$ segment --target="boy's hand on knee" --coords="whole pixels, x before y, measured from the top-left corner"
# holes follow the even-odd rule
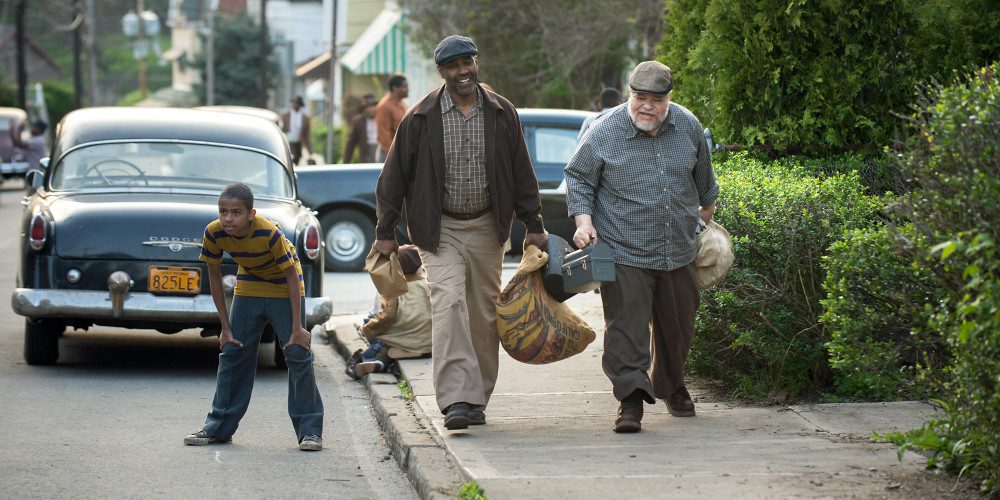
[[[310,350],[311,342],[311,336],[310,332],[301,327],[297,329],[293,329],[289,342],[284,345],[283,348],[288,348],[293,344],[297,344],[307,350]]]
[[[240,341],[234,338],[231,332],[224,331],[220,333],[219,340],[220,349],[222,349],[227,343],[231,343],[239,347],[243,347],[243,343]]]

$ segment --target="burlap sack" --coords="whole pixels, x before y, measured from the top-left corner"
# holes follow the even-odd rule
[[[408,291],[408,285],[397,256],[395,252],[387,256],[380,254],[373,246],[366,258],[365,270],[368,272],[379,294],[387,300],[401,296]]]
[[[695,274],[697,289],[702,290],[712,287],[722,281],[730,269],[735,259],[731,237],[727,230],[712,219],[705,228],[698,234],[697,239],[699,249],[695,261]]]
[[[567,358],[580,352],[595,339],[595,333],[589,325],[566,305],[553,299],[544,288],[540,270],[547,263],[548,255],[534,246],[530,246],[523,254],[521,263],[514,276],[497,298],[497,325],[501,344],[511,357],[522,362],[532,364],[543,364]]]

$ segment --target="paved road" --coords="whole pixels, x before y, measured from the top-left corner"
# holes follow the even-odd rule
[[[60,362],[53,367],[33,367],[23,363],[23,320],[3,304],[0,317],[0,496],[11,498],[136,498],[159,497],[209,498],[224,497],[257,498],[318,497],[361,498],[417,498],[405,475],[391,458],[384,439],[372,417],[369,399],[361,386],[342,376],[343,362],[328,348],[317,349],[317,375],[326,408],[325,451],[318,453],[299,452],[286,411],[286,376],[271,363],[272,346],[262,346],[253,402],[232,445],[186,448],[181,441],[184,435],[199,428],[212,399],[217,351],[216,340],[200,338],[195,330],[169,336],[150,331],[98,328],[85,332],[69,332],[60,342]],[[21,211],[16,180],[0,187],[0,247],[0,300],[6,301],[14,287],[14,269],[17,262],[17,224]],[[346,285],[350,275],[327,275],[327,281]],[[350,300],[336,300],[355,309]]]

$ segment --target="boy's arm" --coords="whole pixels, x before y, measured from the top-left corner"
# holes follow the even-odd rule
[[[362,326],[362,333],[364,337],[370,341],[387,331],[392,326],[396,319],[398,308],[398,297],[387,301],[380,296],[381,310],[369,322]]]
[[[219,316],[221,327],[219,340],[220,346],[220,350],[227,343],[231,343],[240,347],[244,344],[234,338],[231,330],[229,318],[224,295],[221,271],[221,264],[217,263],[207,263],[209,283],[212,297]]]
[[[293,344],[297,344],[307,350],[310,350],[311,340],[311,333],[303,328],[301,321],[301,311],[302,299],[298,274],[295,266],[291,265],[282,271],[288,285],[288,290],[292,316],[292,323],[290,341],[283,346],[285,349]]]

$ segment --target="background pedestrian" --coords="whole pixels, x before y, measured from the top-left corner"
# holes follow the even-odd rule
[[[286,134],[288,139],[291,152],[293,165],[298,165],[303,154],[303,147],[311,153],[313,152],[311,137],[310,122],[308,115],[303,108],[304,102],[301,96],[295,96],[290,103],[290,108],[281,115],[282,129]]]
[[[377,155],[377,161],[384,161],[393,142],[396,132],[403,117],[407,110],[407,105],[405,100],[408,96],[409,90],[407,79],[401,75],[394,75],[387,82],[387,92],[376,105],[375,113],[377,128],[377,137],[379,148]]]
[[[361,111],[351,118],[348,136],[345,147],[343,159],[344,164],[353,162],[354,150],[358,150],[358,163],[371,163],[376,161],[377,144],[377,129],[375,115],[376,100],[373,95],[369,94],[362,97]]]

